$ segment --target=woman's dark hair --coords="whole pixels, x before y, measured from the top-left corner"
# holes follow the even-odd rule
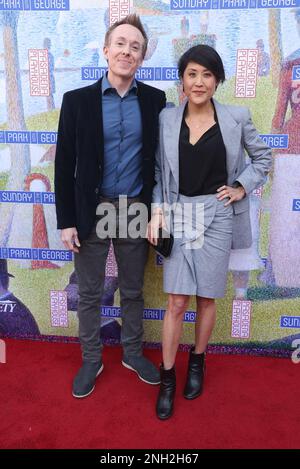
[[[223,63],[221,58],[214,48],[204,44],[200,44],[191,48],[184,53],[180,58],[178,64],[179,77],[182,78],[187,65],[191,62],[201,65],[213,73],[218,83],[225,81],[225,73]]]

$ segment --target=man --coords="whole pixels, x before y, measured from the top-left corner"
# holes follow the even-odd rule
[[[270,71],[270,58],[269,54],[265,52],[264,47],[264,43],[263,39],[258,39],[256,42],[256,46],[258,50],[258,76],[265,76],[269,75]]]
[[[140,201],[150,208],[154,178],[154,159],[158,135],[158,116],[166,101],[164,92],[134,80],[136,69],[141,65],[147,49],[147,36],[140,20],[136,15],[130,15],[119,22],[113,24],[106,33],[103,51],[108,63],[108,73],[96,83],[87,87],[68,92],[64,95],[59,124],[55,168],[55,187],[58,228],[62,230],[62,240],[66,248],[74,251],[76,272],[79,286],[79,304],[78,309],[79,331],[83,360],[83,364],[73,382],[73,396],[79,398],[89,395],[94,390],[96,377],[103,371],[101,351],[102,346],[99,336],[100,323],[99,304],[103,290],[106,259],[111,239],[98,236],[96,230],[97,224],[96,209],[98,204],[112,203],[119,215],[119,196],[127,196],[128,206]],[[113,241],[118,268],[122,316],[121,340],[123,348],[123,366],[138,373],[139,378],[150,384],[159,384],[159,370],[142,355],[143,317],[143,297],[142,293],[144,272],[148,251],[146,238],[116,237]]]
[[[32,314],[29,310],[14,294],[9,291],[9,278],[14,278],[14,275],[8,273],[7,266],[7,259],[0,259],[0,336],[13,336],[30,337],[39,336],[40,334],[39,328]]]

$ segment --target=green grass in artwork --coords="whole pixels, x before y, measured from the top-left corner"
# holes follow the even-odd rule
[[[270,133],[277,97],[277,88],[274,88],[271,81],[271,77],[260,77],[257,82],[256,94],[256,98],[235,98],[235,77],[232,77],[219,86],[215,96],[216,99],[222,103],[236,105],[245,106],[249,108],[255,125],[260,133],[264,134]],[[168,101],[173,102],[178,106],[178,95],[176,85],[166,91]]]
[[[1,173],[0,174],[0,190],[5,190],[7,186],[8,176],[9,178],[9,173],[7,172],[3,172]]]
[[[69,282],[69,277],[73,269],[72,263],[68,263],[59,269],[44,269],[30,270],[17,267],[14,263],[10,263],[10,272],[16,277],[11,279],[9,287],[12,292],[26,305],[34,316],[38,324],[42,334],[51,335],[56,335],[77,336],[77,323],[76,312],[69,312],[69,328],[52,328],[50,320],[50,290],[63,290]]]
[[[259,132],[263,134],[270,133],[277,97],[277,88],[273,87],[270,76],[266,77],[259,77],[257,82],[256,93],[256,98],[235,98],[235,76],[224,82],[224,84],[220,85],[215,96],[221,103],[245,106],[249,108],[255,125]]]
[[[60,109],[54,109],[54,110],[41,113],[37,114],[31,116],[26,119],[26,125],[28,130],[35,131],[57,131],[57,125],[59,117]]]

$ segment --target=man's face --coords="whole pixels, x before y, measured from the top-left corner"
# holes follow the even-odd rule
[[[115,29],[112,32],[109,39],[109,44],[103,47],[104,55],[108,62],[109,73],[117,77],[124,78],[133,78],[138,67],[142,64],[143,58],[143,50],[144,40],[143,36],[139,30],[133,26],[125,24],[119,26]]]

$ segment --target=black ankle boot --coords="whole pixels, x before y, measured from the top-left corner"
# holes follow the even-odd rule
[[[202,394],[203,388],[204,377],[205,365],[205,353],[197,354],[193,353],[196,347],[192,347],[190,351],[188,367],[188,371],[187,378],[184,391],[184,397],[187,399],[193,399],[197,397]]]
[[[159,392],[156,405],[156,413],[158,418],[163,420],[168,419],[172,415],[173,411],[174,400],[176,387],[176,383],[175,366],[168,370],[164,370],[163,363],[160,367],[161,379]]]

